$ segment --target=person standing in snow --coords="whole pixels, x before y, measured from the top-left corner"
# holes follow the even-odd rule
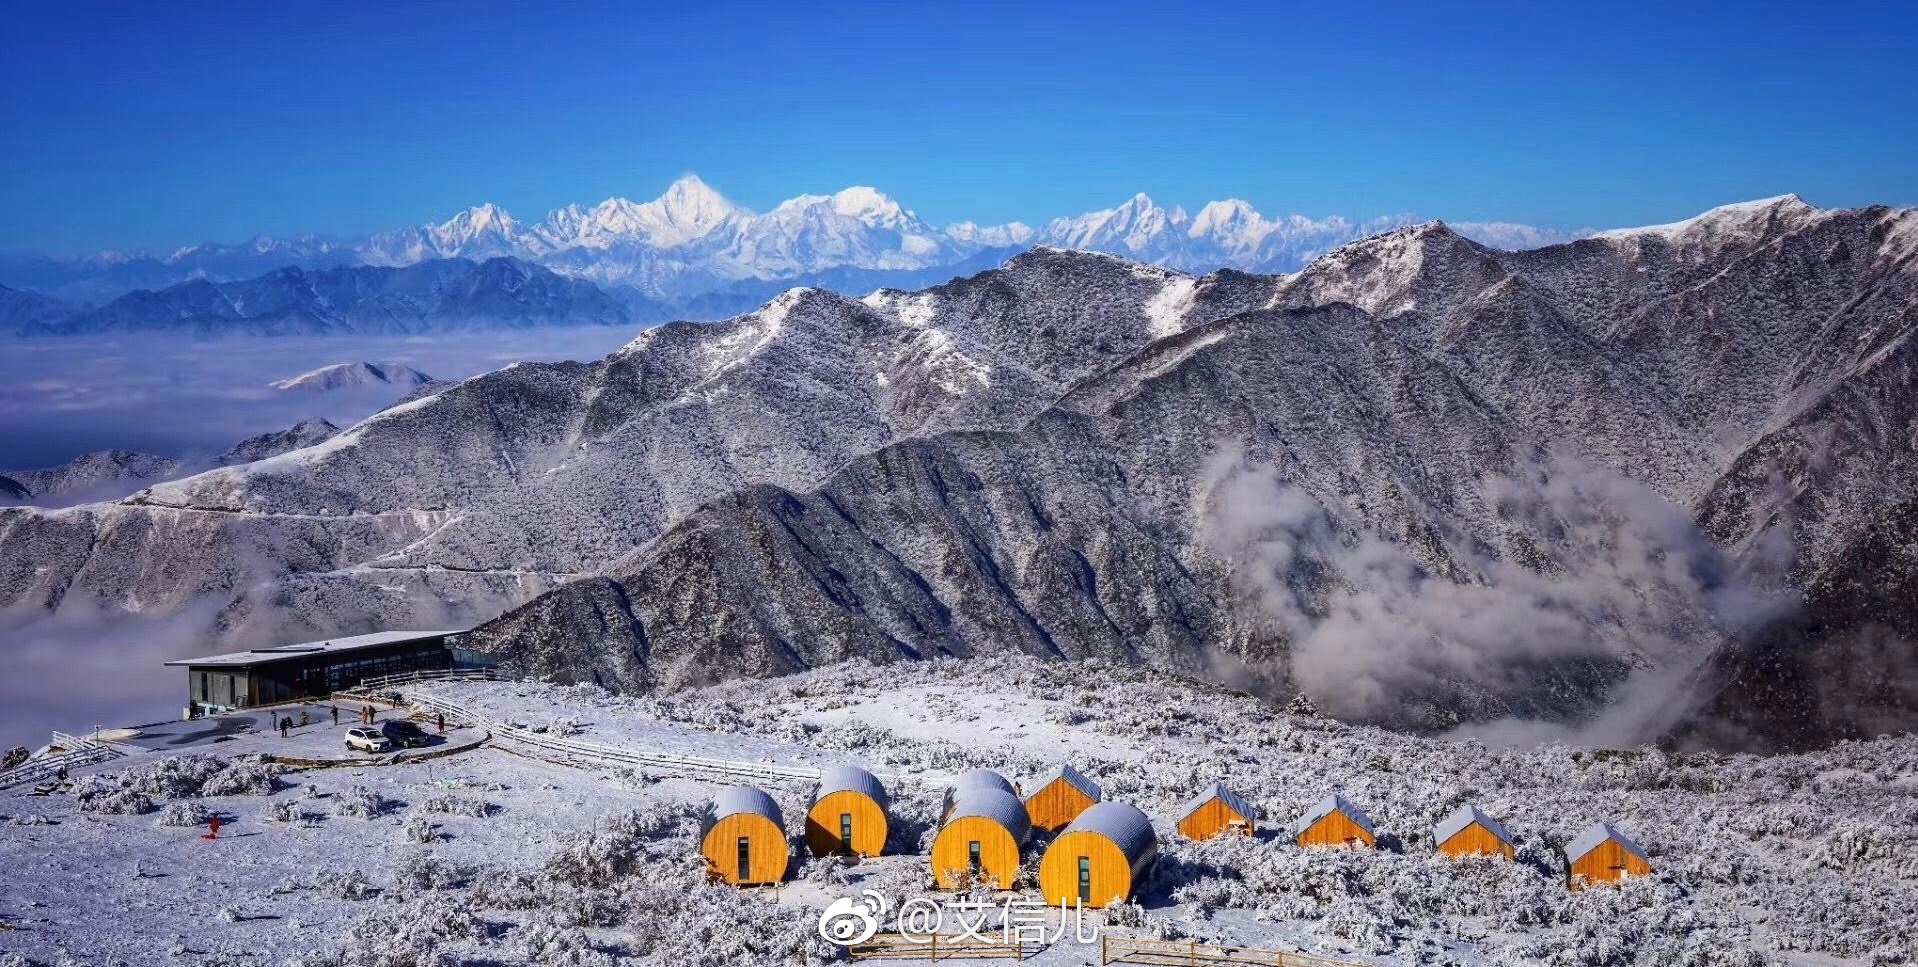
[[[309,712],[303,709],[302,710],[299,717],[298,724],[299,727],[307,727],[310,723]]]
[[[437,725],[439,733],[444,733],[446,728],[445,717],[443,712],[437,714]]]
[[[283,739],[287,737],[292,726],[292,721],[290,717],[281,716],[279,723],[279,729]]]
[[[329,710],[331,714],[332,724],[335,728],[339,723],[339,710],[337,706],[329,706]]]

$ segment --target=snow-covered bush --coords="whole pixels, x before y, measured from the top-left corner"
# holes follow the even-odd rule
[[[106,776],[95,775],[85,777],[75,785],[73,796],[81,812],[106,814],[135,815],[150,812],[155,808],[152,798],[144,793],[124,788],[116,779]]]
[[[402,856],[394,865],[393,869],[396,892],[403,896],[425,891],[444,890],[458,885],[470,877],[470,871],[429,852],[423,851],[413,851]]]
[[[363,900],[373,896],[378,892],[368,877],[359,869],[333,870],[320,870],[314,875],[311,886],[322,894],[345,900]]]
[[[156,823],[163,827],[196,827],[208,825],[209,812],[197,802],[183,801],[170,803],[162,809]]]
[[[392,801],[386,799],[372,789],[362,785],[357,785],[335,795],[330,809],[333,816],[368,820],[377,818],[394,805]]]
[[[507,946],[510,960],[515,963],[536,964],[542,967],[614,967],[616,961],[612,956],[594,947],[580,928],[559,923],[549,916],[535,916],[513,933]]]
[[[281,785],[278,776],[281,770],[278,765],[247,761],[236,761],[206,779],[198,793],[205,796],[272,795]]]
[[[206,782],[229,766],[228,760],[212,755],[191,753],[157,759],[130,767],[120,774],[120,781],[125,788],[156,798],[181,798],[201,795]]]
[[[349,929],[347,939],[334,961],[345,967],[456,967],[462,960],[451,947],[476,940],[483,933],[479,921],[463,902],[444,894],[434,893],[403,903],[380,905]]]
[[[474,798],[448,794],[430,798],[424,802],[423,806],[427,812],[471,818],[487,818],[494,814],[498,808],[495,804]]]
[[[429,844],[435,842],[439,837],[433,824],[424,816],[415,815],[408,818],[402,825],[402,834],[408,841],[419,844]]]
[[[285,799],[269,804],[266,816],[271,821],[282,823],[293,823],[304,822],[308,817],[299,800]]]

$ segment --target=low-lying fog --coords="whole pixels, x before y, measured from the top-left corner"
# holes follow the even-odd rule
[[[201,340],[176,336],[144,336],[103,339],[5,339],[0,347],[0,469],[23,470],[57,465],[85,452],[108,449],[141,451],[192,463],[220,454],[242,439],[319,416],[344,428],[413,390],[409,385],[323,392],[275,390],[269,383],[331,364],[363,361],[407,366],[438,379],[459,379],[522,361],[599,358],[633,339],[637,330],[622,328],[570,328],[523,332],[483,332],[415,337],[268,338]],[[178,715],[185,699],[185,671],[160,667],[163,660],[208,653],[202,632],[210,615],[188,615],[157,624],[139,625],[64,614],[53,618],[9,614],[0,625],[0,653],[11,670],[0,677],[0,749],[22,744],[34,747],[46,743],[48,729],[79,731],[142,724]]]

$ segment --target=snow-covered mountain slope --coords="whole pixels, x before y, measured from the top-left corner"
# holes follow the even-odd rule
[[[432,377],[406,366],[388,363],[351,362],[333,364],[273,382],[270,387],[284,391],[325,392],[346,389],[392,386],[408,390],[432,382]]]
[[[285,266],[322,269],[346,263],[394,267],[441,259],[517,257],[606,287],[641,319],[725,318],[770,298],[767,283],[863,291],[882,286],[918,287],[987,268],[1034,244],[1099,251],[1196,273],[1224,268],[1271,273],[1291,272],[1338,244],[1413,221],[1404,215],[1359,221],[1291,215],[1269,220],[1241,199],[1210,202],[1195,215],[1161,208],[1142,194],[1113,209],[1053,220],[1037,230],[1018,222],[986,227],[969,221],[935,229],[889,196],[871,187],[851,187],[829,195],[801,194],[761,214],[730,201],[695,176],[687,175],[650,202],[614,197],[591,206],[568,205],[533,223],[520,221],[493,203],[478,205],[445,220],[342,243],[310,235],[292,239],[260,238],[242,246],[196,245],[158,258],[107,253],[85,260],[0,259],[0,281],[53,294],[105,300],[135,288],[159,288],[192,279],[234,281]],[[1569,239],[1575,235],[1502,222],[1455,225],[1466,236],[1503,248],[1532,247]],[[844,285],[834,277],[866,275],[864,285]]]
[[[296,335],[342,333],[414,333],[456,328],[520,328],[551,325],[628,325],[626,309],[589,283],[563,278],[542,267],[510,258],[496,258],[481,262],[455,259],[421,262],[403,268],[347,267],[318,270],[287,268],[241,282],[188,281],[156,291],[138,290],[99,308],[55,322],[26,328],[28,334],[67,335],[178,330],[205,335]]]
[[[231,466],[253,462],[322,443],[340,433],[340,428],[325,419],[316,418],[306,420],[286,429],[259,434],[238,443],[214,459],[216,466]]]
[[[0,550],[12,601],[47,606],[131,601],[148,613],[171,611],[205,595],[223,596],[231,634],[242,634],[248,620],[302,623],[319,632],[409,619],[421,608],[451,607],[458,620],[478,620],[618,558],[715,496],[766,480],[799,490],[815,486],[843,462],[904,436],[957,429],[1014,427],[1041,411],[1075,382],[1123,359],[1163,332],[1265,303],[1275,281],[1229,274],[1201,280],[1104,256],[1040,250],[1016,258],[1004,268],[919,293],[879,292],[862,302],[817,290],[793,290],[752,314],[714,325],[674,324],[648,331],[626,349],[596,363],[520,364],[393,407],[319,446],[150,491],[129,502],[52,515],[0,518],[0,546],[59,546],[38,564]],[[88,550],[101,539],[126,551],[101,558]],[[282,588],[277,598],[241,591],[261,582]]]
[[[1604,707],[1645,682],[1690,678],[1709,695],[1711,665],[1791,611],[1798,590],[1817,585],[1909,490],[1910,434],[1887,441],[1873,427],[1908,423],[1912,381],[1899,356],[1913,328],[1912,270],[1898,246],[1913,211],[1822,212],[1786,200],[1707,213],[1677,245],[1609,237],[1517,255],[1485,249],[1436,224],[1405,229],[1342,248],[1283,284],[1271,309],[1222,320],[1157,341],[1015,434],[953,434],[902,442],[851,463],[810,494],[754,487],[701,510],[597,579],[570,586],[480,631],[479,642],[538,665],[549,661],[628,688],[674,687],[738,673],[771,674],[856,655],[877,660],[1012,647],[1032,654],[1110,657],[1300,689],[1343,714],[1425,728],[1509,716],[1604,723]],[[1893,453],[1856,453],[1805,486],[1820,515],[1719,517],[1733,456],[1814,398],[1828,399],[1865,373],[1879,373],[1877,409],[1835,416],[1822,432],[1890,443]],[[1870,701],[1801,704],[1753,730],[1764,737],[1808,711],[1791,740],[1845,733],[1918,713],[1902,686]],[[1904,681],[1909,639],[1870,656],[1868,678]],[[1664,730],[1687,708],[1677,701],[1641,713],[1629,728]],[[596,639],[558,630],[602,628]]]
[[[85,453],[57,467],[26,470],[9,470],[3,472],[16,488],[23,492],[15,500],[41,507],[62,507],[72,504],[117,498],[181,472],[180,464],[168,458],[125,450],[108,450]]]

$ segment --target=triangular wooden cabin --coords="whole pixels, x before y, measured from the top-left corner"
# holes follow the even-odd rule
[[[950,795],[945,818],[930,848],[930,868],[940,889],[957,890],[970,883],[987,883],[1001,890],[1011,890],[1016,884],[1020,863],[1020,850],[1030,836],[1030,822],[1024,805],[1013,793],[992,787],[956,790]]]
[[[781,812],[776,802],[764,790],[748,787],[728,787],[716,793],[702,817],[701,850],[706,859],[709,876],[716,881],[737,885],[776,884],[784,878],[790,858]]]
[[[1629,876],[1648,876],[1652,870],[1648,857],[1639,845],[1609,824],[1595,823],[1566,846],[1565,853],[1568,864],[1568,888],[1574,891],[1589,883],[1615,883]]]
[[[1317,803],[1292,824],[1291,831],[1299,846],[1362,846],[1375,849],[1376,841],[1372,822],[1362,810],[1335,793]]]
[[[870,771],[849,765],[825,769],[806,818],[805,839],[814,856],[840,855],[877,856],[883,852],[887,840],[889,797],[883,785]]]
[[[1055,833],[1070,825],[1079,815],[1102,800],[1102,791],[1097,784],[1069,765],[1063,763],[1034,780],[1031,794],[1024,799],[1032,825],[1035,829],[1048,833]]]
[[[1157,856],[1158,838],[1148,818],[1138,809],[1126,803],[1100,802],[1085,811],[1049,844],[1041,861],[1039,879],[1041,892],[1048,905],[1069,905],[1075,903],[1083,907],[1101,908],[1131,899]]]
[[[1255,835],[1256,810],[1244,799],[1220,783],[1214,784],[1187,803],[1177,824],[1178,833],[1190,839],[1203,840],[1227,833],[1249,836]]]
[[[1515,856],[1514,836],[1503,825],[1472,804],[1466,804],[1433,826],[1433,839],[1437,852],[1452,857],[1491,856],[1502,856],[1509,860]]]

